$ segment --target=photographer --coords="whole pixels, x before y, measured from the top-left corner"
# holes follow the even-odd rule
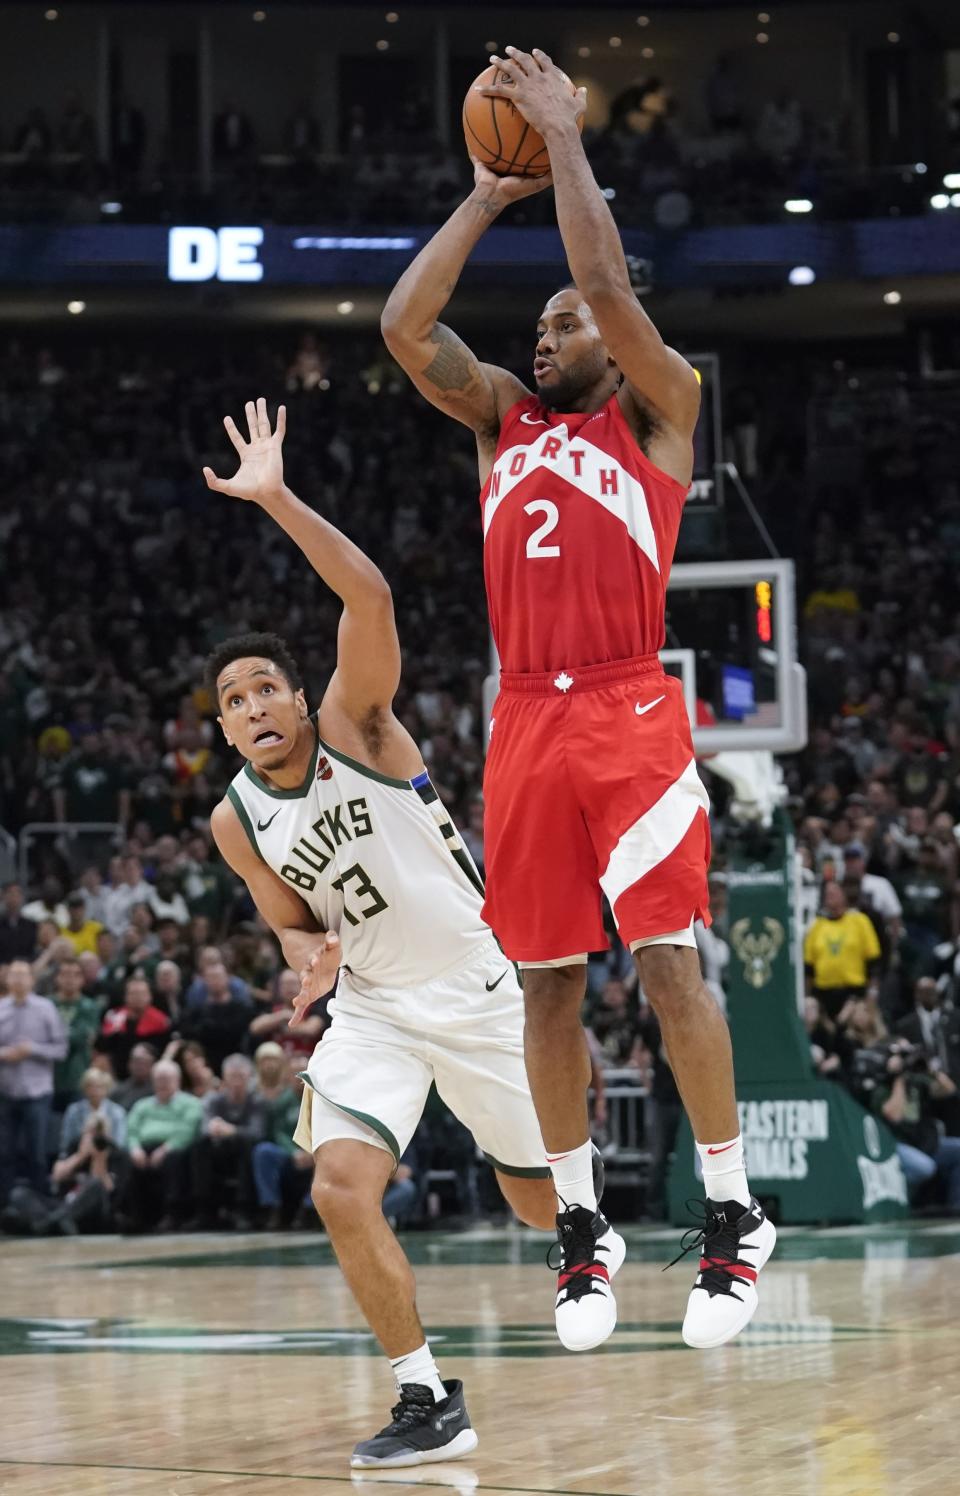
[[[62,1208],[51,1218],[51,1226],[68,1235],[77,1231],[100,1232],[116,1230],[113,1203],[125,1179],[127,1168],[126,1140],[127,1116],[122,1107],[109,1099],[111,1079],[103,1070],[89,1069],[81,1079],[83,1098],[71,1104],[65,1113],[62,1126],[60,1155],[53,1168],[52,1182],[63,1200]]]
[[[939,1174],[945,1182],[947,1208],[951,1214],[960,1214],[960,1138],[944,1137],[942,1125],[934,1115],[934,1103],[955,1093],[955,1086],[936,1060],[929,1059],[923,1047],[898,1037],[887,1048],[885,1065],[872,1090],[872,1108],[882,1115],[897,1139],[897,1151],[910,1190]]]

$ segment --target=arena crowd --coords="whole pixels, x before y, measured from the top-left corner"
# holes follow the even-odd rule
[[[232,632],[269,628],[289,638],[316,704],[333,664],[338,607],[287,542],[246,506],[208,493],[198,475],[203,462],[224,463],[221,417],[257,393],[288,402],[287,462],[292,486],[343,527],[383,566],[394,590],[405,668],[398,709],[481,867],[483,854],[481,695],[488,652],[473,452],[408,390],[374,337],[326,346],[311,337],[249,340],[206,357],[173,344],[8,345],[0,357],[0,469],[6,501],[0,527],[0,823],[26,846],[24,873],[11,866],[0,914],[0,1226],[37,1232],[305,1225],[310,1161],[292,1145],[304,1063],[328,1020],[321,1003],[303,1030],[286,1026],[297,979],[209,840],[209,813],[237,768],[201,684],[205,651]],[[960,551],[957,418],[880,378],[851,463],[830,463],[831,484],[812,483],[798,555],[813,729],[809,749],[785,765],[806,879],[811,1068],[852,1090],[892,1125],[918,1206],[960,1211],[960,1012],[957,1007],[960,866],[960,619],[949,602]],[[593,1054],[595,1136],[614,1158],[604,1087],[612,1076],[645,1097],[650,1171],[640,1209],[656,1217],[679,1103],[653,1016],[617,943],[592,959],[585,1016]],[[489,1182],[461,1128],[433,1104],[384,1203],[396,1223],[427,1223],[441,1207],[472,1219],[490,1209]],[[778,492],[782,429],[768,415],[769,389],[744,398],[734,439],[752,452],[754,492],[772,510]],[[725,960],[725,789],[715,784],[714,929],[700,939],[705,975],[722,1003]],[[836,412],[854,400],[849,379],[825,370],[822,396]],[[903,506],[904,483],[935,501]]]

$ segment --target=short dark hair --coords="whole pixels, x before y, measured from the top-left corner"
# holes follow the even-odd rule
[[[214,648],[207,657],[204,667],[205,684],[212,698],[218,701],[217,680],[221,671],[237,659],[256,656],[269,659],[275,665],[294,691],[300,690],[303,684],[300,670],[284,640],[272,632],[250,632],[227,639]]]

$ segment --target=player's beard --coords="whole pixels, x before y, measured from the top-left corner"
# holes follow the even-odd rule
[[[598,370],[585,368],[581,363],[561,373],[554,368],[553,377],[545,384],[536,381],[537,395],[544,408],[559,412],[570,411],[589,394],[602,374],[602,368]]]

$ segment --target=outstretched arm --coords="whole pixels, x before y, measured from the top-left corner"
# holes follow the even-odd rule
[[[420,391],[435,406],[475,431],[480,442],[495,442],[502,415],[511,405],[529,393],[517,378],[501,368],[481,363],[459,337],[438,320],[457,284],[470,252],[505,206],[550,184],[548,179],[499,178],[475,160],[475,188],[408,267],[387,300],[380,322],[386,346]]]
[[[286,420],[285,406],[278,407],[276,429],[272,432],[264,398],[245,406],[250,441],[244,440],[230,416],[223,420],[227,433],[240,458],[240,469],[231,479],[219,479],[208,466],[202,471],[210,489],[256,503],[289,535],[324,582],[342,599],[343,609],[338,634],[337,668],[326,692],[353,722],[365,722],[372,711],[388,709],[399,684],[401,658],[389,585],[375,564],[334,526],[303,504],[284,483],[282,449]]]
[[[617,226],[588,163],[576,121],[584,105],[584,90],[572,95],[567,80],[546,54],[536,48],[531,55],[509,47],[507,59],[491,59],[513,82],[482,90],[486,96],[509,98],[534,128],[542,134],[548,149],[554,185],[558,223],[572,277],[590,307],[606,347],[623,374],[629,390],[645,408],[654,411],[682,440],[690,441],[699,411],[699,384],[693,369],[679,353],[666,346],[633,292]]]

